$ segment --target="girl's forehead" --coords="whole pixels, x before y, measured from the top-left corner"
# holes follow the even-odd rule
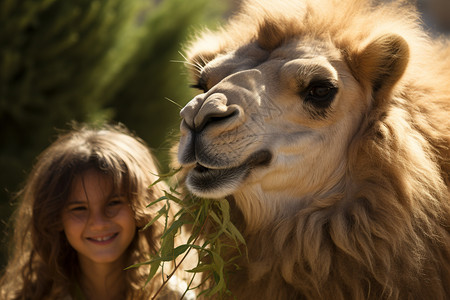
[[[115,190],[112,178],[111,176],[105,173],[95,169],[91,168],[75,176],[72,183],[68,199],[68,202],[102,201],[106,200],[114,194]]]

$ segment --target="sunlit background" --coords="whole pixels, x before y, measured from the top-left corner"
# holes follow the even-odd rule
[[[183,105],[193,96],[183,64],[182,45],[200,29],[218,27],[239,5],[239,0],[80,0],[72,1],[50,0],[1,0],[0,5],[0,206],[0,271],[5,264],[7,255],[7,234],[11,229],[8,223],[16,202],[14,195],[21,187],[38,154],[53,141],[60,130],[68,129],[70,121],[101,123],[106,121],[123,123],[149,144],[159,159],[161,167],[166,171],[169,159],[167,154],[178,132],[180,108],[174,102]],[[450,0],[418,0],[418,6],[423,14],[424,26],[434,35],[450,34]]]

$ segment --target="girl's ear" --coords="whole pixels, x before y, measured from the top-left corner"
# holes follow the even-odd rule
[[[396,34],[386,34],[374,39],[366,46],[355,54],[348,58],[348,64],[354,75],[357,80],[364,85],[369,84],[376,99],[381,99],[383,95],[389,92],[398,81],[404,73],[409,60],[409,47],[404,38]]]

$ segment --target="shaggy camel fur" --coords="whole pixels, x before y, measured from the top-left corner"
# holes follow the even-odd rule
[[[200,197],[227,198],[232,206],[232,217],[246,239],[249,256],[240,258],[241,269],[229,274],[228,286],[237,299],[450,299],[450,210],[449,183],[450,161],[450,46],[444,40],[433,40],[422,30],[415,9],[404,1],[381,5],[365,0],[310,0],[258,1],[245,1],[241,11],[217,32],[203,32],[187,48],[188,65],[195,81],[194,87],[203,90],[183,108],[178,156],[187,189]]]

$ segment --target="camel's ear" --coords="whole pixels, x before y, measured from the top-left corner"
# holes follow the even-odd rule
[[[405,70],[409,60],[409,47],[407,43],[401,36],[394,34],[387,34],[379,37],[372,41],[360,51],[350,58],[349,65],[353,73],[357,80],[364,84],[369,84],[373,91],[374,95],[379,95],[390,91],[395,84],[401,77]]]

